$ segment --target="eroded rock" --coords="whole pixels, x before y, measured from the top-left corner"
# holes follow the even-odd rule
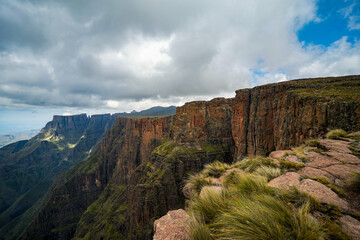
[[[330,181],[334,183],[336,178],[329,173],[323,170],[311,167],[305,167],[296,172],[298,172],[301,176],[303,176],[309,178],[313,178],[324,177],[328,179]]]
[[[354,155],[346,153],[342,153],[333,151],[328,151],[330,152],[326,152],[325,154],[332,157],[337,160],[343,163],[360,164],[360,158]]]
[[[338,152],[345,153],[351,153],[351,151],[349,149],[349,142],[345,141],[338,140],[324,139],[320,139],[319,141],[321,145],[325,146],[327,149]]]
[[[182,209],[170,211],[167,214],[154,222],[154,231],[155,233],[153,239],[156,240],[190,240],[188,232],[188,228],[187,224],[190,218],[186,211]]]
[[[281,188],[286,189],[290,189],[293,187],[299,188],[300,184],[300,176],[298,173],[294,172],[288,172],[272,180],[268,183],[269,186]]]
[[[360,240],[360,221],[357,220],[348,215],[343,215],[339,220],[344,231],[345,230],[353,239],[354,240]]]
[[[285,154],[290,154],[291,152],[291,150],[277,150],[279,151],[275,151],[271,152],[269,156],[270,158],[279,159],[283,158]]]
[[[301,181],[300,186],[300,190],[305,192],[309,194],[319,201],[320,202],[324,203],[337,205],[343,209],[346,210],[350,207],[349,206],[347,202],[339,197],[339,196],[327,187],[324,185],[316,181],[309,179],[305,179]]]
[[[346,181],[352,177],[353,172],[359,172],[360,170],[360,165],[343,164],[341,165],[333,165],[322,169],[330,173],[336,177],[337,178],[343,181]]]
[[[310,162],[306,163],[306,166],[317,168],[321,168],[336,164],[340,164],[342,163],[338,161],[331,157],[315,152],[310,152],[308,155]]]

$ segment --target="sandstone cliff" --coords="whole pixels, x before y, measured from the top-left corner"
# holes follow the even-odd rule
[[[51,197],[39,215],[23,236],[23,239],[96,239],[149,239],[152,235],[152,224],[154,220],[163,215],[169,210],[184,207],[184,198],[182,191],[183,181],[189,173],[200,171],[205,164],[217,160],[229,162],[249,154],[267,154],[274,150],[285,149],[302,143],[305,139],[320,136],[326,132],[328,128],[341,128],[352,131],[360,129],[360,75],[334,78],[297,80],[236,91],[236,96],[232,99],[219,98],[208,102],[202,101],[188,103],[178,108],[175,116],[167,117],[136,119],[119,118],[112,130],[107,133],[100,147],[95,154],[86,161],[71,169],[52,191]]]

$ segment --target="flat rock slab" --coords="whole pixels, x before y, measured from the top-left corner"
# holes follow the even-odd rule
[[[272,180],[268,183],[269,186],[286,189],[290,189],[293,187],[299,188],[300,184],[300,176],[298,173],[294,172],[288,172]]]
[[[291,150],[277,150],[279,151],[275,151],[271,152],[269,156],[270,158],[281,159],[283,158],[285,154],[290,154],[291,152]]]
[[[346,182],[348,180],[352,178],[353,174],[353,172],[360,172],[360,165],[344,164],[340,164],[342,165],[333,165],[322,169],[328,172],[337,178],[341,180]]]
[[[215,192],[219,194],[223,191],[223,187],[221,186],[206,186],[202,187],[199,197],[200,195],[200,198],[202,198],[207,194],[210,192]]]
[[[329,173],[323,170],[315,168],[309,167],[305,167],[296,172],[303,176],[307,178],[312,178],[325,177],[330,181],[334,183],[335,181],[335,177]]]
[[[347,215],[343,215],[339,220],[343,229],[344,230],[351,236],[353,240],[360,240],[360,221],[357,220]]]
[[[300,186],[300,191],[306,192],[312,196],[320,202],[324,203],[337,205],[343,209],[347,210],[349,207],[348,203],[344,200],[340,198],[337,194],[324,185],[316,181],[309,179],[305,179],[301,181]]]
[[[351,153],[351,150],[349,150],[349,142],[345,141],[338,140],[324,139],[320,139],[319,141],[321,145],[325,146],[327,149],[338,152],[345,153]]]
[[[326,152],[325,154],[332,157],[333,158],[343,163],[360,164],[360,158],[352,154],[336,152],[334,151],[328,151],[330,152]]]
[[[153,239],[156,240],[190,240],[188,229],[189,216],[184,209],[179,209],[177,210],[169,211],[167,214],[154,222],[154,231],[155,233]]]
[[[309,152],[309,154],[307,155],[310,160],[311,161],[307,163],[304,165],[311,167],[317,168],[321,168],[336,164],[340,164],[343,163],[329,156],[324,155],[316,152]]]

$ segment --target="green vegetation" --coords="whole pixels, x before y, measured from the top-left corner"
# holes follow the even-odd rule
[[[318,141],[320,140],[314,139],[310,139],[306,141],[305,144],[306,145],[312,147],[320,148],[321,149],[326,148]]]
[[[346,137],[344,138],[348,137],[348,136],[347,132],[341,129],[337,129],[329,131],[326,135],[327,138],[332,139],[338,139],[342,137]]]
[[[190,175],[186,182],[186,183],[190,184],[191,189],[193,189],[195,190],[197,194],[199,194],[203,186],[209,185],[213,184],[212,183],[211,179],[204,176],[204,174],[198,173],[199,174]]]
[[[360,96],[360,85],[358,80],[351,79],[347,78],[343,78],[343,80],[333,79],[326,79],[323,78],[319,79],[315,79],[303,81],[295,81],[287,83],[293,85],[297,88],[291,91],[296,94],[300,97],[305,98],[313,98],[322,99],[329,102],[341,101],[350,102],[359,102]]]
[[[348,235],[341,229],[338,220],[342,215],[338,206],[321,203],[309,195],[295,188],[287,190],[270,187],[267,182],[279,175],[288,168],[278,169],[272,159],[263,157],[252,157],[230,165],[218,162],[206,166],[203,171],[195,175],[190,175],[188,182],[192,183],[195,191],[192,197],[189,210],[190,218],[189,229],[192,240],[227,239],[296,239],[349,239]],[[209,176],[223,176],[222,191],[209,190],[199,195],[202,187],[211,184]],[[338,189],[325,178],[317,178],[316,180],[328,186],[339,194],[342,189]],[[316,219],[313,215],[314,211],[321,213]],[[233,171],[225,171],[229,169]]]
[[[220,193],[213,191],[207,192],[204,196],[193,199],[190,206],[191,220],[191,235],[192,239],[319,239],[324,234],[321,229],[322,225],[319,221],[312,217],[310,213],[310,203],[306,202],[297,208],[293,205],[288,204],[278,196],[277,190],[268,186],[266,179],[255,174],[246,173],[245,175],[237,175],[237,180],[235,184],[228,184],[226,190]]]
[[[262,176],[266,177],[268,181],[269,181],[281,175],[282,172],[280,168],[274,167],[264,166],[260,166],[253,172],[255,173]]]
[[[219,161],[216,161],[209,164],[205,165],[203,172],[204,175],[212,177],[216,177],[216,178],[220,177],[222,173],[230,168],[231,167],[227,164],[223,163]]]
[[[126,187],[123,185],[116,185],[110,183],[103,192],[100,196],[94,203],[90,205],[81,217],[75,235],[74,239],[121,239],[125,239],[126,236],[122,236],[120,231],[125,225],[127,220],[125,215],[129,207],[123,203],[125,197],[125,193]]]
[[[272,167],[276,167],[276,165],[272,159],[260,156],[258,156],[251,158],[247,158],[234,164],[234,167],[244,170],[248,172],[254,172],[258,167],[267,166]]]
[[[354,175],[353,176],[351,180],[350,179],[349,187],[354,191],[360,193],[360,172],[356,172],[352,174]]]
[[[353,155],[360,157],[360,144],[358,140],[356,141],[355,141],[351,143],[350,142],[350,147],[348,148],[352,151]]]
[[[305,165],[304,163],[295,163],[285,160],[280,160],[280,162],[281,168],[286,169],[290,171],[295,171],[300,169],[306,166]]]

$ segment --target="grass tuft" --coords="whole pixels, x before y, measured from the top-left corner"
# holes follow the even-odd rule
[[[290,171],[295,171],[300,169],[306,166],[305,165],[305,164],[301,162],[299,163],[294,163],[290,161],[284,160],[280,160],[280,164],[281,168],[286,169]]]
[[[331,139],[340,139],[342,137],[346,137],[344,138],[348,137],[348,136],[347,132],[341,129],[330,130],[326,135],[326,138]]]
[[[276,167],[276,165],[272,159],[260,156],[258,156],[251,158],[247,158],[234,164],[234,167],[241,169],[247,172],[253,172],[259,167],[263,166]]]
[[[269,239],[320,239],[323,234],[321,229],[322,225],[309,214],[309,205],[305,204],[298,210],[271,196],[266,194],[260,194],[250,198],[244,195],[232,203],[231,207],[222,214],[214,225],[218,229],[218,233],[214,234],[220,239],[252,239],[256,240]]]
[[[190,216],[190,220],[188,226],[190,237],[191,240],[211,240],[215,238],[213,238],[209,228],[208,225],[205,224],[202,219],[200,219],[194,215],[193,214]]]
[[[281,175],[281,173],[282,173],[280,168],[271,167],[267,166],[259,166],[254,172],[254,173],[267,178],[268,182],[269,181]]]
[[[355,192],[360,193],[360,172],[357,172],[353,173],[353,176],[350,181],[349,187]]]
[[[192,189],[198,194],[199,194],[203,186],[210,185],[212,185],[212,180],[206,177],[202,174],[200,173],[196,173],[198,174],[190,175],[189,177],[186,181],[186,183],[190,183],[191,185],[191,189]]]
[[[195,197],[192,201],[191,204],[191,212],[197,216],[201,217],[202,220],[206,223],[212,223],[215,219],[220,213],[221,210],[227,209],[228,202],[226,201],[228,196],[226,192],[225,191],[219,192],[221,193],[214,191],[207,191],[204,195]]]
[[[220,162],[221,161],[215,161],[215,162],[205,165],[204,169],[202,172],[204,175],[209,176],[216,177],[216,178],[220,177],[223,172],[230,168],[230,167],[228,164]]]

